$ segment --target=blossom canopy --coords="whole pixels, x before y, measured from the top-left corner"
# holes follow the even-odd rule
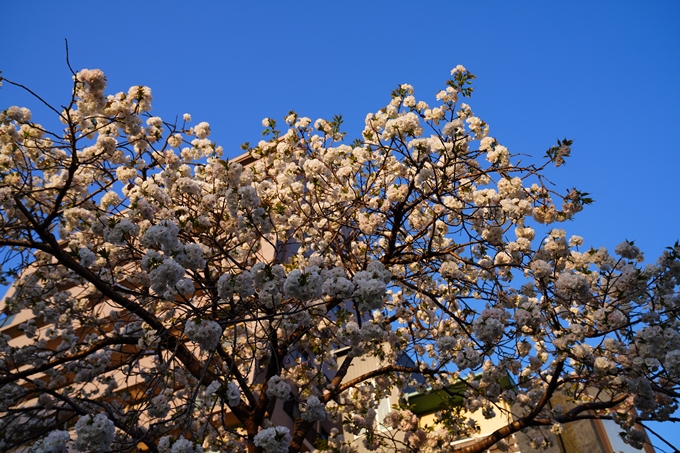
[[[385,108],[367,115],[359,138],[350,143],[341,129],[342,117],[313,120],[290,111],[281,128],[273,118],[263,119],[264,138],[239,159],[225,159],[223,148],[209,139],[213,127],[186,114],[173,123],[152,115],[152,89],[141,85],[116,94],[106,94],[107,79],[99,69],[73,73],[73,90],[65,108],[51,108],[61,127],[43,127],[26,108],[8,107],[0,113],[0,241],[3,279],[15,281],[2,310],[22,321],[0,332],[0,450],[31,446],[37,451],[63,451],[71,441],[78,449],[133,451],[141,444],[153,452],[244,451],[269,453],[301,450],[311,429],[327,426],[331,436],[315,445],[320,451],[355,451],[361,445],[372,450],[481,452],[521,430],[537,445],[579,418],[614,419],[632,446],[645,440],[639,427],[649,420],[672,420],[680,397],[679,245],[671,246],[655,263],[643,265],[643,252],[626,240],[614,250],[583,248],[584,238],[569,235],[561,226],[593,200],[575,187],[559,193],[545,179],[549,167],[565,164],[573,141],[562,139],[529,164],[492,136],[490,127],[463,100],[472,94],[474,75],[459,65],[431,104],[416,97],[413,86],[398,85]],[[398,390],[435,391],[455,385],[462,389],[459,404],[440,410],[436,429],[424,428],[406,403],[378,418],[380,399]],[[515,421],[466,446],[454,442],[476,431],[475,412],[489,419],[503,412]],[[299,407],[287,426],[275,423],[278,400]],[[376,368],[349,380],[348,370],[365,357],[375,357]],[[574,403],[562,410],[547,404],[559,393]],[[24,86],[6,79],[4,88]]]

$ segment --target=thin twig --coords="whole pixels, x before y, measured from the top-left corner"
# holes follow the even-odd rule
[[[24,85],[12,81],[5,78],[1,79],[7,83],[14,86],[21,88],[28,92],[37,99],[50,109],[56,113],[65,121],[67,120],[62,114],[62,113],[57,110],[40,96]]]
[[[69,49],[68,40],[65,38],[66,61],[67,65],[73,76],[77,75],[76,74],[71,65],[69,59]]]

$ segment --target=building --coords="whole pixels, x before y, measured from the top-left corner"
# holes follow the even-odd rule
[[[643,450],[636,449],[624,443],[618,435],[620,429],[612,420],[581,420],[564,425],[563,431],[557,436],[545,428],[540,429],[541,435],[552,444],[548,446],[533,447],[529,436],[522,432],[514,433],[510,439],[506,439],[509,452],[516,453],[538,452],[555,453],[652,453],[656,452],[648,441]],[[421,426],[436,426],[435,414],[443,407],[448,407],[462,404],[461,394],[465,389],[465,385],[457,384],[442,390],[423,394],[416,392],[405,395],[405,399],[415,414],[419,416]],[[460,439],[455,443],[461,447],[472,444],[476,440],[483,438],[511,422],[513,418],[513,413],[519,413],[518,408],[512,408],[502,404],[495,417],[486,420],[479,411],[473,414],[465,411],[465,415],[475,420],[479,428],[478,434]],[[551,406],[561,405],[568,411],[570,404],[563,395],[557,394],[550,402]],[[504,451],[495,446],[487,451],[493,453]],[[502,386],[510,383],[506,381]]]

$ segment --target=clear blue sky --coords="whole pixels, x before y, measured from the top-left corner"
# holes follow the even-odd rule
[[[214,139],[224,146],[228,157],[238,155],[240,143],[259,141],[262,117],[282,118],[291,109],[313,118],[343,114],[349,138],[359,136],[366,113],[386,105],[391,90],[400,82],[414,85],[417,97],[431,103],[454,65],[462,64],[479,77],[470,103],[475,113],[490,124],[491,134],[512,151],[542,156],[558,137],[574,139],[572,157],[565,166],[549,173],[559,190],[574,186],[591,193],[596,202],[564,228],[585,238],[585,245],[613,247],[624,239],[635,240],[650,261],[680,237],[680,196],[678,172],[680,159],[680,1],[572,1],[568,2],[446,1],[239,2],[115,1],[24,2],[0,0],[0,69],[7,78],[24,83],[57,105],[67,102],[71,78],[64,57],[64,37],[69,40],[73,68],[101,68],[108,76],[110,91],[126,90],[131,85],[146,84],[154,90],[154,113],[167,119],[190,111],[195,121],[210,121]],[[0,107],[28,104],[25,96],[6,84],[0,91]],[[45,111],[37,109],[33,119],[46,125]],[[680,435],[668,433],[679,445]]]

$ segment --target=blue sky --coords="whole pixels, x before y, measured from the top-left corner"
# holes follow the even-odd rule
[[[0,69],[5,77],[26,84],[56,106],[68,102],[70,75],[65,63],[64,38],[68,38],[73,68],[101,68],[108,76],[110,92],[125,90],[131,85],[149,85],[154,91],[154,113],[168,120],[189,111],[195,120],[212,124],[213,138],[225,148],[227,156],[237,156],[244,141],[259,141],[262,117],[282,118],[290,110],[314,118],[343,114],[349,138],[359,137],[365,115],[387,104],[390,91],[400,82],[414,85],[417,97],[431,103],[454,66],[461,63],[478,77],[470,104],[477,115],[490,124],[491,134],[512,151],[541,157],[558,137],[574,139],[572,157],[563,168],[550,170],[549,176],[559,190],[574,186],[590,194],[597,201],[564,227],[568,233],[584,236],[586,245],[612,248],[624,239],[634,240],[646,253],[647,261],[654,261],[664,248],[679,239],[680,200],[678,190],[680,103],[680,1],[576,1],[564,2],[444,1],[242,2],[149,2],[121,0],[114,2],[0,2]],[[7,84],[0,89],[0,109],[12,105],[36,105]],[[34,120],[51,125],[44,108],[34,110]]]

